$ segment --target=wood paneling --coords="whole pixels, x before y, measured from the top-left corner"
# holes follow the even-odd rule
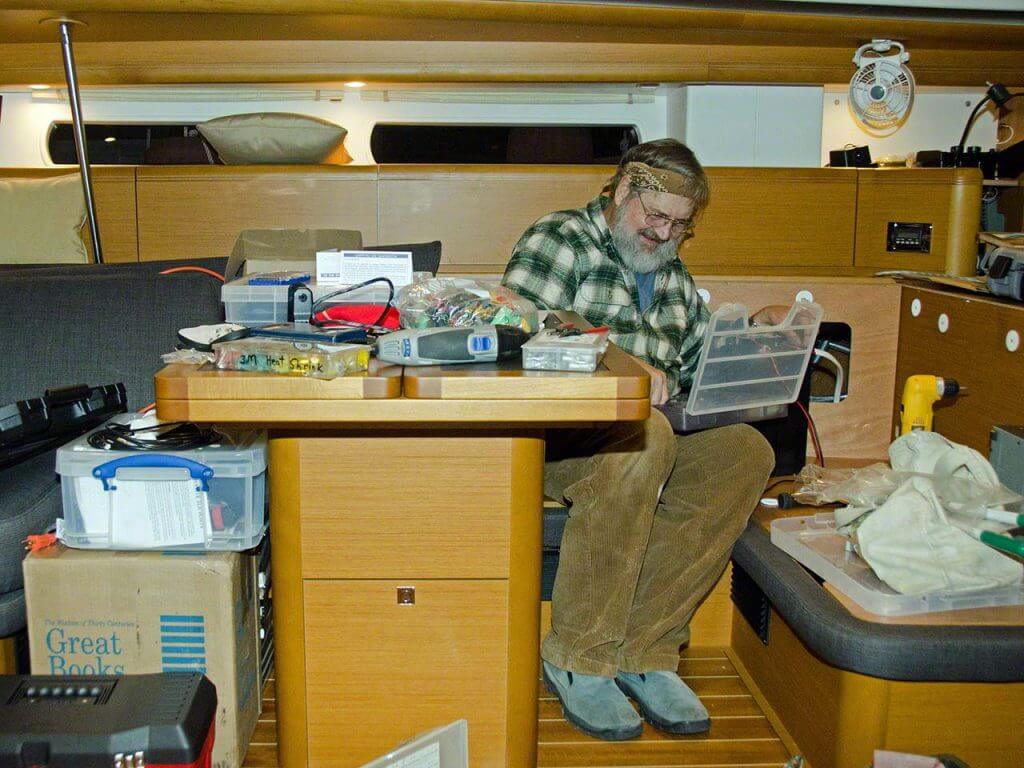
[[[384,166],[235,166],[138,167],[135,193],[131,186],[132,168],[115,168],[103,182],[107,219],[100,219],[113,261],[138,252],[142,260],[227,256],[243,228],[338,228],[359,230],[367,243],[443,241],[442,273],[501,274],[519,237],[535,220],[553,211],[583,206],[598,194],[615,169],[610,166],[450,165]],[[698,224],[697,237],[684,245],[680,255],[692,271],[703,274],[869,274],[880,268],[941,269],[955,254],[972,260],[980,200],[977,172],[972,169],[917,169],[863,172],[846,169],[754,168],[708,168],[713,200]],[[887,254],[884,235],[889,220],[933,222],[934,226],[931,255]]]
[[[955,379],[968,390],[964,395],[936,404],[933,429],[954,441],[965,444],[988,456],[990,431],[996,424],[1021,424],[1024,420],[1024,403],[1019,396],[1024,378],[1024,351],[1009,352],[1006,346],[1006,333],[1015,329],[1019,336],[1024,336],[1024,307],[1009,302],[963,294],[906,286],[903,291],[900,319],[901,328],[894,393],[896,409],[907,377],[916,374],[931,374]],[[948,330],[943,334],[938,328],[938,317],[943,314],[948,317]],[[914,317],[910,309],[915,298],[921,302],[920,316]],[[894,425],[898,416],[893,412]]]
[[[948,270],[956,274],[974,274],[976,239],[980,214],[981,174],[977,169],[859,169],[855,264],[880,269],[901,269],[935,271],[947,271],[947,266],[957,268]],[[929,253],[901,252],[887,252],[887,227],[889,222],[932,223],[932,245]]]
[[[97,166],[92,168],[93,189],[104,260],[109,263],[138,261],[137,218],[135,187],[135,166]],[[79,173],[77,167],[68,166],[57,168],[0,168],[0,178],[41,178]],[[82,229],[82,237],[91,261],[92,257],[91,237],[87,222]]]
[[[303,578],[508,578],[510,570],[509,544],[510,528],[512,438],[375,437],[366,439],[310,438],[303,441],[300,455],[302,482],[317,490],[303,498]],[[360,468],[373,475],[369,479]]]
[[[384,165],[380,172],[380,241],[402,243],[439,239],[443,242],[442,267],[443,271],[502,272],[515,244],[526,229],[540,217],[556,210],[579,207],[597,195],[615,169],[608,166],[413,166]]]
[[[330,166],[246,166],[172,167],[138,168],[139,252],[141,261],[229,255],[239,233],[245,229],[286,228],[331,228],[359,230],[367,243],[375,240],[377,215],[375,166],[334,167]]]
[[[997,23],[941,22],[876,8],[849,16],[823,15],[808,6],[795,13],[652,6],[648,4],[524,3],[476,1],[348,3],[312,2],[161,2],[152,3],[78,3],[60,8],[90,25],[76,31],[76,54],[82,83],[131,84],[148,83],[382,80],[427,81],[686,81],[812,83],[843,82],[849,77],[851,52],[865,39],[885,37],[903,40],[913,52],[916,81],[923,85],[982,85],[986,79],[1024,85],[1019,27]],[[53,28],[38,26],[38,20],[53,13],[45,3],[20,2],[21,11],[0,12],[0,56],[0,85],[63,81]]]
[[[853,235],[857,204],[857,174],[830,169],[798,169],[708,168],[711,187],[711,202],[698,224],[695,238],[684,246],[681,256],[692,271],[705,271],[709,267],[725,264],[735,268],[809,265],[833,267],[853,267]]]
[[[469,722],[469,749],[473,768],[504,768],[506,755],[506,676],[500,672],[509,664],[505,610],[508,584],[500,580],[427,580],[367,581],[310,581],[305,584],[306,666],[316,672],[308,679],[309,759],[310,768],[355,768],[422,732],[464,718]],[[399,605],[396,600],[397,587],[415,586],[415,605]]]
[[[695,279],[698,286],[710,292],[712,310],[723,303],[741,303],[753,312],[764,306],[776,304],[788,305],[794,302],[798,292],[806,290],[825,310],[823,321],[850,324],[852,345],[848,396],[839,404],[813,403],[810,410],[817,426],[825,454],[830,457],[885,459],[891,438],[892,394],[896,379],[895,359],[899,329],[900,286],[891,280],[875,278],[789,278],[719,277],[698,275]]]

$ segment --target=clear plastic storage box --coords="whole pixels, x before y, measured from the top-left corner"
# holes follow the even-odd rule
[[[312,304],[331,293],[346,287],[338,284],[318,285],[314,277],[300,283],[274,285],[252,284],[264,277],[262,273],[256,273],[225,283],[222,287],[222,301],[225,307],[225,321],[250,326],[256,326],[293,321],[298,322],[308,322]],[[340,304],[385,304],[389,297],[389,289],[385,283],[375,283],[328,300],[328,307]],[[289,317],[289,307],[294,302],[294,317]]]
[[[836,532],[834,517],[830,514],[777,519],[771,522],[771,542],[867,611],[880,616],[894,616],[985,607],[1024,604],[1024,584],[973,592],[908,595],[897,593],[878,578],[868,564],[853,549],[846,537]]]
[[[580,333],[576,335],[564,335],[553,329],[547,329],[541,331],[522,346],[522,364],[524,369],[533,370],[555,370],[591,372],[595,371],[608,346],[608,332],[590,333]]]
[[[819,328],[824,309],[818,304],[800,301],[791,308],[784,322],[775,326],[750,326],[746,307],[736,304],[724,305],[712,313],[685,410],[692,415],[770,406],[794,402],[797,398]]]
[[[58,449],[56,466],[61,482],[64,518],[58,522],[58,536],[70,547],[93,549],[127,549],[244,550],[258,545],[266,530],[266,435],[265,431],[215,428],[226,438],[219,443],[190,450],[174,452],[107,450],[90,446],[89,433]],[[124,424],[138,418],[135,414],[116,416],[114,420]]]
[[[750,326],[745,306],[729,303],[718,308],[711,316],[687,399],[672,400],[660,407],[677,431],[688,431],[709,428],[737,422],[755,421],[785,416],[787,404],[796,401],[813,350],[823,312],[817,303],[797,301],[781,324],[773,326]]]

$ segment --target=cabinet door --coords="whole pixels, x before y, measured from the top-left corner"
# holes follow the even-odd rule
[[[507,581],[499,580],[428,580],[405,582],[381,580],[306,580],[304,587],[309,768],[348,768],[362,765],[422,732],[464,717],[469,722],[469,755],[472,768],[501,768],[506,762]],[[399,603],[399,589],[414,588],[414,605]]]

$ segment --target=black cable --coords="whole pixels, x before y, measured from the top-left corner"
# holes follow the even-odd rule
[[[387,284],[389,289],[389,295],[381,314],[372,325],[379,326],[385,319],[394,299],[395,291],[393,282],[389,278],[379,277],[367,280],[361,283],[349,286],[330,293],[315,301],[312,306],[310,315],[311,323],[319,326],[325,324],[316,321],[316,315],[325,309],[324,304],[330,299],[365,287],[375,283],[383,282]]]
[[[960,160],[969,131],[977,115],[983,106],[992,100],[993,86],[986,95],[975,107],[969,117],[960,140],[956,148],[954,162],[958,167]],[[997,105],[1001,107],[1018,96],[1024,95],[1024,92],[1019,92],[1010,95],[1008,98],[1002,98]]]
[[[190,450],[221,442],[226,437],[211,427],[200,426],[190,422],[170,422],[134,428],[129,424],[108,424],[88,436],[88,444],[94,448],[105,450],[155,451],[181,451]],[[140,434],[155,432],[157,436],[144,439],[135,436]]]

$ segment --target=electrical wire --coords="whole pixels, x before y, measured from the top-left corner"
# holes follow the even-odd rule
[[[225,282],[225,277],[216,272],[207,268],[198,266],[181,266],[167,269],[160,272],[159,275],[168,275],[183,272],[197,272],[209,275],[217,279],[221,282]]]
[[[830,361],[835,368],[836,374],[836,385],[834,391],[832,402],[837,403],[841,402],[844,379],[844,370],[842,365],[839,360],[824,348],[815,348],[812,353],[815,358],[814,362],[817,363],[818,359],[824,358]]]
[[[135,428],[128,424],[110,423],[90,434],[87,440],[91,447],[104,450],[155,451],[183,451],[199,448],[225,440],[225,436],[211,427],[198,425],[190,422],[168,422]],[[145,433],[156,435],[144,439],[137,436]]]
[[[815,424],[809,412],[802,402],[798,400],[794,402],[799,408],[805,417],[815,450],[816,459],[819,466],[825,467],[825,462],[819,438]]]

